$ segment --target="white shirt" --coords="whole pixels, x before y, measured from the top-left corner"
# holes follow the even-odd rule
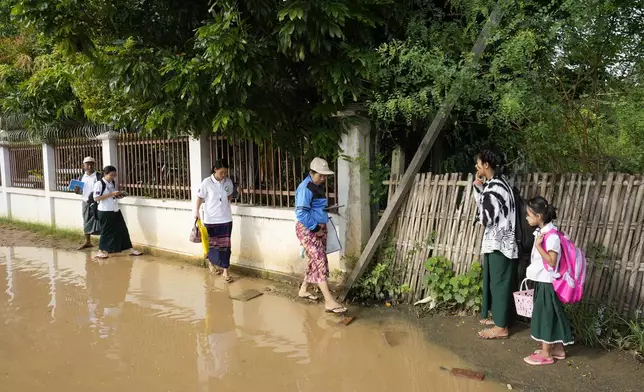
[[[94,186],[94,198],[96,199],[104,194],[108,194],[113,192],[117,190],[116,184],[106,181],[97,181]],[[119,212],[118,200],[114,197],[110,197],[99,201],[98,206],[98,211],[111,212]],[[102,183],[105,183],[105,191],[101,194],[102,187]]]
[[[80,181],[84,183],[84,186],[82,192],[82,197],[83,201],[87,202],[89,200],[89,196],[94,192],[94,187],[96,182],[98,181],[96,172],[95,172],[90,175],[84,174]]]
[[[232,213],[228,197],[232,195],[234,190],[233,182],[228,178],[223,179],[220,183],[213,174],[211,176],[203,180],[198,191],[197,196],[204,200],[202,220],[203,224],[219,224],[232,222]]]
[[[544,265],[544,261],[537,248],[536,241],[531,253],[531,262],[526,271],[526,277],[531,280],[538,282],[548,283],[552,283],[552,273],[555,269],[550,266],[548,271]],[[557,253],[557,263],[559,262],[561,255],[561,246],[560,239],[556,234],[552,234],[541,244],[546,252],[553,251]],[[558,230],[551,222],[541,229],[537,229],[534,233],[535,239],[541,232],[546,233],[553,229]]]

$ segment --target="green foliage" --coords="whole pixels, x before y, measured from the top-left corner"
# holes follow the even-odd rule
[[[291,0],[275,2],[264,0],[197,0],[188,2],[131,0],[0,0],[0,112],[27,114],[31,131],[89,121],[166,136],[188,133],[214,132],[259,141],[272,140],[285,149],[306,149],[309,154],[332,155],[344,130],[342,120],[332,115],[352,102],[365,104],[384,144],[398,143],[415,152],[418,140],[452,88],[461,94],[441,137],[442,169],[471,171],[471,156],[481,142],[490,141],[505,149],[518,170],[642,172],[644,166],[644,93],[642,78],[644,67],[644,0],[587,0],[502,2],[505,12],[479,65],[470,63],[471,49],[496,0],[454,0],[443,2],[420,0]]]
[[[480,263],[473,263],[469,271],[464,274],[456,274],[453,270],[453,266],[452,262],[441,256],[431,258],[425,262],[426,276],[426,283],[428,292],[437,302],[440,307],[471,312],[475,312],[479,310],[481,305],[482,289],[482,269]]]
[[[354,285],[353,292],[357,298],[364,300],[374,300],[397,299],[400,295],[410,293],[410,288],[408,285],[399,283],[401,279],[400,270],[394,268],[395,255],[396,253],[395,245],[388,243],[380,247],[377,262],[373,263],[368,272]]]
[[[578,304],[566,305],[566,310],[576,342],[591,347],[610,347],[612,342],[613,331],[617,330],[621,320],[618,314],[613,308],[597,302],[584,301]]]
[[[61,57],[62,69],[54,67],[56,76],[65,77],[61,84],[51,74],[36,97],[28,97],[31,101],[62,108],[54,113],[47,112],[51,122],[68,120],[89,121],[156,134],[172,136],[181,133],[215,132],[260,141],[272,140],[285,149],[307,149],[322,155],[333,155],[343,130],[341,119],[331,116],[350,102],[359,100],[367,91],[378,58],[372,49],[383,21],[379,16],[392,1],[380,0],[251,1],[203,0],[185,3],[169,0],[150,2],[141,0],[87,1],[4,0],[4,10],[10,8],[17,27],[32,26],[36,33],[48,37],[54,47],[49,53]],[[0,91],[0,104],[6,110],[21,111],[32,117],[38,116],[32,105],[8,105],[5,94]],[[16,99],[22,101],[21,86],[15,86]]]
[[[390,175],[390,166],[388,163],[385,155],[380,154],[375,157],[373,167],[370,171],[369,182],[370,180],[370,199],[372,204],[375,205],[385,202],[388,194],[388,187],[384,182],[388,180]]]
[[[623,330],[615,331],[615,336],[614,341],[616,346],[621,349],[632,352],[641,360],[644,360],[644,321],[635,319],[636,320],[624,320],[624,326]]]
[[[77,241],[83,237],[83,233],[82,230],[74,230],[57,228],[53,226],[16,220],[4,217],[0,217],[0,227],[4,227],[15,228],[30,231],[45,236],[50,236],[64,240],[68,240]]]
[[[480,263],[473,263],[469,271],[464,274],[457,274],[454,272],[452,262],[442,256],[439,256],[431,258],[425,262],[427,290],[429,294],[437,301],[439,307],[447,308],[457,310],[464,310],[470,312],[477,312],[481,307],[482,283],[482,271]]]
[[[507,2],[500,25],[494,32],[481,63],[457,72],[465,66],[482,21],[496,2],[481,0],[453,0],[450,10],[432,2],[410,2],[393,15],[398,27],[392,40],[379,46],[380,65],[373,95],[369,102],[369,108],[381,131],[395,141],[404,142],[406,135],[424,132],[451,87],[462,93],[441,138],[453,157],[443,163],[443,170],[471,170],[471,155],[481,143],[489,141],[505,149],[518,170],[571,171],[601,171],[612,170],[641,172],[644,161],[642,96],[644,92],[641,82],[644,60],[644,36],[638,33],[644,30],[644,1],[605,0],[549,2],[530,0]],[[414,151],[418,146],[411,144],[408,149]]]
[[[572,328],[575,341],[589,347],[616,348],[630,352],[640,359],[644,360],[644,323],[641,319],[641,310],[636,311],[632,317],[622,317],[615,308],[600,301],[593,300],[565,306],[566,311]]]

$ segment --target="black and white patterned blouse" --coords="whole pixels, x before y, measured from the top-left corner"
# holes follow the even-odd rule
[[[511,187],[505,178],[501,176],[496,176],[481,186],[474,185],[474,193],[477,206],[477,220],[485,227],[481,253],[486,254],[491,253],[498,250],[509,259],[518,259],[518,248],[515,235],[516,219],[516,205]]]

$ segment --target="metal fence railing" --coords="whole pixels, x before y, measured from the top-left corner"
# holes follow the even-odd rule
[[[213,135],[210,139],[210,147],[211,167],[217,159],[229,163],[229,174],[239,192],[239,202],[243,204],[260,206],[277,207],[293,207],[295,200],[295,191],[308,172],[308,162],[305,158],[303,152],[295,153],[289,153],[268,143],[261,145],[245,140],[237,140]],[[335,176],[330,176],[326,184],[327,196],[331,205],[336,203],[337,187]],[[331,162],[337,173],[337,161]]]
[[[44,189],[43,148],[39,145],[17,143],[9,146],[8,148],[10,160],[11,178],[11,186],[21,188]]]
[[[117,157],[118,182],[120,190],[128,192],[132,196],[147,197],[161,199],[170,199],[189,200],[191,196],[190,179],[189,141],[188,137],[180,137],[172,139],[157,139],[141,137],[134,134],[122,134],[118,140]]]
[[[55,154],[54,154],[56,173],[56,190],[61,191],[67,191],[69,183],[71,179],[77,179],[83,175],[83,171],[82,164],[85,157],[90,156],[96,160],[96,170],[102,170],[102,142],[99,140],[93,140],[84,138],[78,139],[67,139],[59,140],[54,148]]]

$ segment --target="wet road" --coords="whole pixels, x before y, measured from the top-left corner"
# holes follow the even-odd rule
[[[105,262],[92,261],[87,254],[35,248],[0,248],[0,380],[0,391],[116,391],[120,392],[193,391],[335,391],[377,392],[382,391],[500,391],[506,388],[489,381],[479,382],[455,378],[438,367],[468,367],[452,353],[427,343],[419,330],[402,320],[378,321],[363,317],[347,327],[337,325],[337,317],[323,313],[320,306],[311,306],[273,295],[265,295],[247,302],[236,301],[229,298],[250,288],[262,291],[270,282],[244,278],[229,286],[200,269],[146,257],[138,259],[117,257]],[[383,331],[389,331],[393,347],[382,338]]]

